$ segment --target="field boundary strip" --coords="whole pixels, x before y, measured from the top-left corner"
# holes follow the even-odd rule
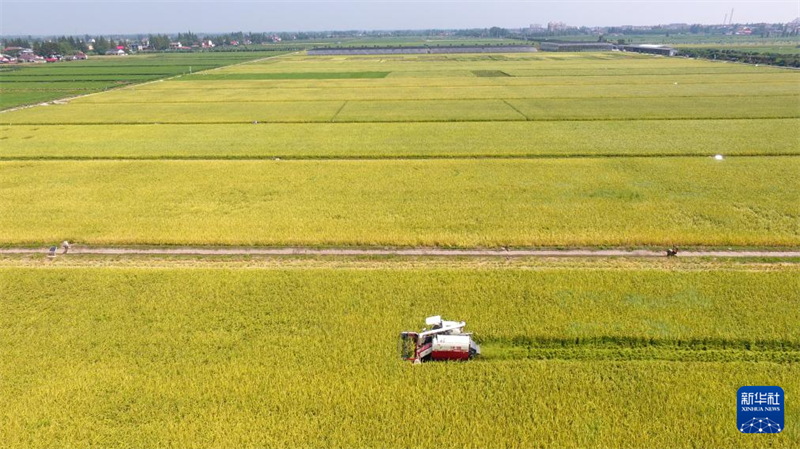
[[[233,247],[229,248],[211,247],[167,247],[155,248],[75,246],[69,250],[69,255],[188,255],[197,256],[242,255],[291,256],[303,255],[318,256],[407,256],[412,257],[425,256],[448,257],[665,257],[665,251],[642,249],[480,249],[406,248],[315,248],[293,247]],[[714,257],[743,258],[800,258],[800,249],[780,251],[774,250],[692,250],[680,251],[677,256],[681,258]],[[0,254],[46,254],[49,248],[11,247],[1,247]]]
[[[716,156],[708,152],[662,153],[560,153],[553,152],[538,154],[510,154],[506,155],[478,154],[428,155],[414,154],[392,155],[327,155],[323,156],[305,155],[285,155],[280,153],[260,155],[176,155],[154,156],[54,156],[4,156],[0,153],[0,162],[53,161],[213,161],[317,161],[321,162],[330,161],[409,161],[442,160],[464,161],[475,160],[527,160],[550,159],[616,159],[653,158],[708,158]],[[750,158],[800,156],[800,147],[793,152],[737,153],[727,153],[726,158]]]
[[[714,120],[762,120],[795,119],[800,118],[800,111],[795,115],[782,115],[755,117],[658,117],[596,118],[539,118],[527,120],[512,118],[505,119],[497,118],[481,120],[471,119],[410,120],[406,119],[400,120],[338,120],[330,121],[330,119],[300,120],[273,120],[269,121],[259,120],[255,125],[278,124],[299,124],[328,123],[348,124],[361,123],[470,123],[497,122],[598,122],[621,121],[661,121]],[[97,122],[77,122],[71,123],[55,122],[6,122],[0,121],[0,126],[90,126],[139,125],[214,125],[237,124],[254,124],[248,120],[237,120],[235,121],[210,121],[206,122],[196,121],[187,121],[175,122],[171,121]],[[57,102],[63,100],[53,100]]]
[[[337,86],[325,86],[323,87],[340,88],[351,90],[396,89],[413,88],[459,89],[484,88],[526,87],[573,86],[581,87],[594,86],[665,86],[674,85],[674,81],[632,84],[630,82],[600,83],[587,84],[579,83],[570,84],[556,83],[502,84],[475,84],[451,86],[447,85],[375,85],[367,86],[359,85]],[[183,91],[235,90],[291,90],[316,89],[311,86],[293,86],[287,85],[273,86],[265,85],[263,86],[235,87],[213,87],[209,86],[197,87],[181,87],[176,90]],[[701,85],[705,86],[753,84],[753,81],[727,81],[721,82],[690,82],[684,81],[678,84],[689,85]],[[758,85],[797,85],[797,80],[781,81],[759,82]],[[150,87],[147,91],[173,90],[172,87],[163,88],[159,87]],[[62,82],[60,81],[23,81],[32,83],[39,82]],[[62,80],[68,83],[69,80]]]
[[[165,101],[96,101],[84,104],[100,105],[133,104],[191,104],[196,105],[222,103],[229,103],[233,104],[244,103],[325,103],[333,101],[377,103],[430,102],[430,101],[443,102],[486,101],[502,101],[527,118],[527,117],[506,101],[511,100],[588,100],[627,99],[664,99],[687,98],[749,98],[795,97],[797,95],[776,94],[742,95],[738,94],[722,94],[718,95],[674,95],[618,96],[566,97],[561,96],[547,97],[505,97],[501,98],[485,97],[459,98],[413,98],[379,99],[350,98],[346,99],[296,99],[288,100],[284,99],[246,100],[220,100],[198,101],[181,100]]]

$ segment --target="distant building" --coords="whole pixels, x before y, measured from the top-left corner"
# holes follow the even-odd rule
[[[34,54],[33,49],[24,49],[19,52],[18,61],[21,62],[45,62],[44,58],[40,56]]]
[[[540,43],[540,48],[542,51],[565,52],[603,51],[611,51],[615,49],[614,44],[603,42],[564,42],[544,41]]]
[[[171,49],[178,49],[183,46],[180,41],[176,42],[170,42],[169,47]]]
[[[663,45],[640,44],[642,45],[622,45],[617,47],[622,51],[662,55],[665,56],[675,56],[679,52],[675,48]]]
[[[558,32],[567,30],[567,26],[565,23],[561,22],[549,22],[547,26],[547,31],[552,32]]]
[[[202,48],[214,48],[215,46],[215,44],[210,40],[203,40],[201,44]]]
[[[73,60],[84,60],[88,59],[88,56],[84,53],[79,51],[73,56]]]

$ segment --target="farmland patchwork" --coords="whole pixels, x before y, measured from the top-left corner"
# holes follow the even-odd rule
[[[0,246],[46,246],[65,240],[88,246],[134,245],[507,248],[690,247],[779,249],[800,247],[800,73],[776,68],[624,53],[348,56],[315,57],[296,53],[225,67],[257,55],[207,54],[185,59],[167,55],[110,64],[49,66],[0,73],[2,108],[127,84],[118,90],[0,114]],[[800,281],[797,260],[574,260],[438,259],[92,256],[73,254],[55,257],[0,255],[0,447],[205,447],[764,447],[764,441],[738,434],[734,396],[741,385],[778,385],[796,399],[800,360]],[[395,355],[396,334],[435,314],[468,322],[485,353],[475,361],[412,367]],[[800,446],[800,427],[788,426],[768,444],[779,448]],[[800,420],[800,407],[787,402],[787,423]],[[176,74],[181,76],[154,83],[126,85]]]

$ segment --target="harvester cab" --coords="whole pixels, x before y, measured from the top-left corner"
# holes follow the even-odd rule
[[[436,360],[468,360],[480,354],[480,347],[472,338],[472,334],[463,332],[466,322],[447,321],[442,320],[441,316],[434,316],[426,318],[426,325],[431,327],[430,331],[426,328],[419,332],[401,332],[399,342],[400,355],[403,360],[411,361],[416,364],[427,361]]]

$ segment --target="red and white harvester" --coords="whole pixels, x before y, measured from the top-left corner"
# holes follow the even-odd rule
[[[465,322],[447,321],[442,320],[441,316],[426,317],[426,325],[433,327],[429,330],[423,328],[421,332],[401,332],[399,342],[401,358],[418,364],[422,362],[433,360],[468,360],[480,354],[480,347],[472,338],[472,334],[463,332],[463,328],[467,326]]]

